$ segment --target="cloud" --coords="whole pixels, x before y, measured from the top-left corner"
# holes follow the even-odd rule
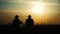
[[[2,2],[18,2],[29,1],[34,1],[45,2],[55,3],[59,3],[60,0],[0,0]]]
[[[54,3],[54,2],[57,2],[58,0],[52,0],[53,3],[51,3],[51,0],[48,1],[46,0],[46,1],[42,0],[41,1],[40,0],[34,0],[34,1],[31,0],[26,0],[26,1],[25,0],[1,0],[2,2],[0,2],[0,8],[2,9],[3,8],[4,9],[5,8],[5,9],[7,8],[10,9],[11,8],[11,9],[20,9],[20,8],[24,8],[24,7],[29,6],[34,2],[37,2],[40,3],[40,5],[44,5],[44,6],[50,6],[50,7],[55,6],[56,7],[57,6],[59,10],[59,6],[60,6],[60,4],[59,3]],[[50,3],[47,3],[47,2],[50,2]],[[43,1],[43,2],[42,1]]]

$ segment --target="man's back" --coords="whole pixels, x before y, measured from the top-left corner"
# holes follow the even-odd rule
[[[27,26],[31,26],[34,25],[34,21],[31,17],[31,14],[30,16],[29,14],[28,19],[26,19],[26,22],[25,22]]]
[[[19,26],[21,22],[19,21],[21,20],[13,20],[13,25],[15,26]]]

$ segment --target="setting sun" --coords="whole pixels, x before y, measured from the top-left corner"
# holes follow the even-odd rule
[[[43,14],[44,12],[43,13],[44,8],[45,7],[40,4],[42,3],[36,2],[31,3],[33,4],[32,11],[32,13],[39,14]]]

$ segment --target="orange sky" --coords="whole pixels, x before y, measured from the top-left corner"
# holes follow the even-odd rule
[[[4,0],[1,2],[0,11],[0,24],[5,24],[12,23],[12,19],[13,20],[15,15],[19,15],[19,19],[25,23],[26,20],[28,15],[31,15],[34,20],[35,23],[33,24],[42,24],[40,23],[47,24],[60,24],[60,5],[58,0],[54,0],[50,1],[46,0],[47,1],[41,0],[42,1],[38,0],[30,1],[31,0],[27,1],[22,0],[24,1],[20,0],[22,1],[18,0],[14,0],[16,1],[12,0],[8,1],[9,0],[4,1]]]

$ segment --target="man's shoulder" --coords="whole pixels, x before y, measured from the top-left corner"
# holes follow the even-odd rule
[[[31,20],[33,20],[32,18]]]
[[[34,20],[32,19],[25,19],[28,20]]]
[[[30,19],[25,19],[28,20]]]

